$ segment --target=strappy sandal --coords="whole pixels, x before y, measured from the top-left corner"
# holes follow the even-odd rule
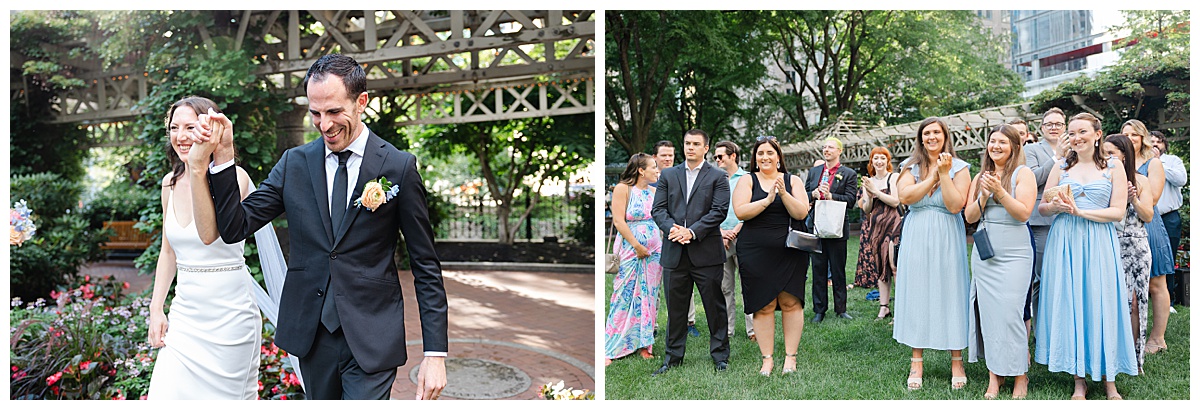
[[[881,320],[888,317],[892,315],[892,312],[888,304],[880,304],[880,313],[875,320]],[[886,312],[884,311],[886,308]]]
[[[910,367],[910,371],[906,386],[909,391],[918,390],[922,388],[923,384],[923,377],[913,377],[914,372]],[[911,363],[923,363],[923,358],[911,358]],[[923,368],[922,373],[923,375]]]
[[[762,376],[766,377],[770,376],[770,375],[773,370],[773,361],[772,361],[772,365],[771,369],[764,371],[760,369],[759,374]],[[773,360],[773,358],[771,355],[761,355],[762,359],[765,360]]]
[[[1144,352],[1147,354],[1154,354],[1160,351],[1168,350],[1166,345],[1160,345],[1148,342],[1145,347],[1146,351]]]
[[[968,381],[967,376],[951,376],[952,389],[956,390],[960,390],[965,387]],[[951,361],[957,361],[962,362],[962,356],[958,357],[951,357]],[[964,368],[964,374],[965,372],[965,366]]]
[[[787,369],[786,364],[781,373],[786,375],[795,372],[796,370],[795,368],[789,369]],[[785,354],[786,357],[795,360],[797,356],[797,354]]]

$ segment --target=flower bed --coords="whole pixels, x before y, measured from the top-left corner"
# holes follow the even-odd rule
[[[106,277],[95,280],[85,275],[81,281],[60,292],[51,292],[49,301],[40,298],[28,304],[15,297],[10,303],[10,399],[145,399],[157,352],[146,343],[150,300],[148,291],[138,295],[123,296],[129,285]],[[299,380],[282,352],[273,343],[274,327],[264,321],[258,396],[262,399],[303,399]]]

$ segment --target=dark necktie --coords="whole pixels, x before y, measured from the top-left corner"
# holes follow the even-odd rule
[[[332,227],[336,235],[340,230],[347,207],[347,195],[348,177],[347,162],[352,152],[345,150],[337,153],[339,164],[335,175],[331,203],[330,201]],[[332,280],[330,280],[326,289],[325,301],[322,308],[321,322],[332,334],[340,325],[340,320],[336,310],[334,292],[332,288]]]

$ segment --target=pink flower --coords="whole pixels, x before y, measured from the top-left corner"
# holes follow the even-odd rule
[[[280,390],[279,387],[280,386],[273,386],[271,390],[272,394],[278,394]]]
[[[62,375],[62,374],[61,370],[55,374],[47,378],[47,385],[52,385],[54,384],[61,379]]]
[[[258,391],[262,391],[264,388],[264,386],[262,382],[260,381],[258,381]]]
[[[85,370],[89,368],[92,364],[94,362],[90,361],[85,361],[80,363],[79,367],[81,370]]]
[[[147,400],[147,395],[143,395],[138,399],[141,400]]]
[[[281,396],[280,395],[279,400],[288,400],[288,396],[284,395],[285,396]]]
[[[85,275],[85,279],[84,277],[85,282],[90,282],[91,278],[90,280],[90,275]]]
[[[123,282],[123,288],[128,289],[130,286],[128,282]]]
[[[12,372],[15,373],[19,371],[19,368],[15,365],[11,367]]]

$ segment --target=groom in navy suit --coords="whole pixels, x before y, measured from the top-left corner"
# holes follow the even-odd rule
[[[425,356],[418,371],[418,399],[436,399],[446,384],[444,359],[447,351],[447,301],[428,216],[426,194],[413,154],[400,151],[365,127],[361,119],[368,101],[364,69],[351,57],[333,54],[322,57],[311,66],[304,80],[311,118],[322,139],[286,151],[257,190],[241,200],[235,172],[232,131],[194,145],[214,152],[213,167],[192,173],[191,183],[211,186],[212,202],[196,198],[196,219],[210,221],[214,218],[222,239],[227,243],[239,242],[284,212],[288,214],[291,253],[280,305],[275,345],[299,357],[307,399],[389,399],[398,368],[406,363],[403,299],[394,254],[399,234],[404,234],[420,313]],[[385,179],[396,187],[393,191],[373,196],[365,185]],[[199,139],[206,140],[213,136],[202,116]],[[213,119],[233,129],[228,120],[218,113]]]

